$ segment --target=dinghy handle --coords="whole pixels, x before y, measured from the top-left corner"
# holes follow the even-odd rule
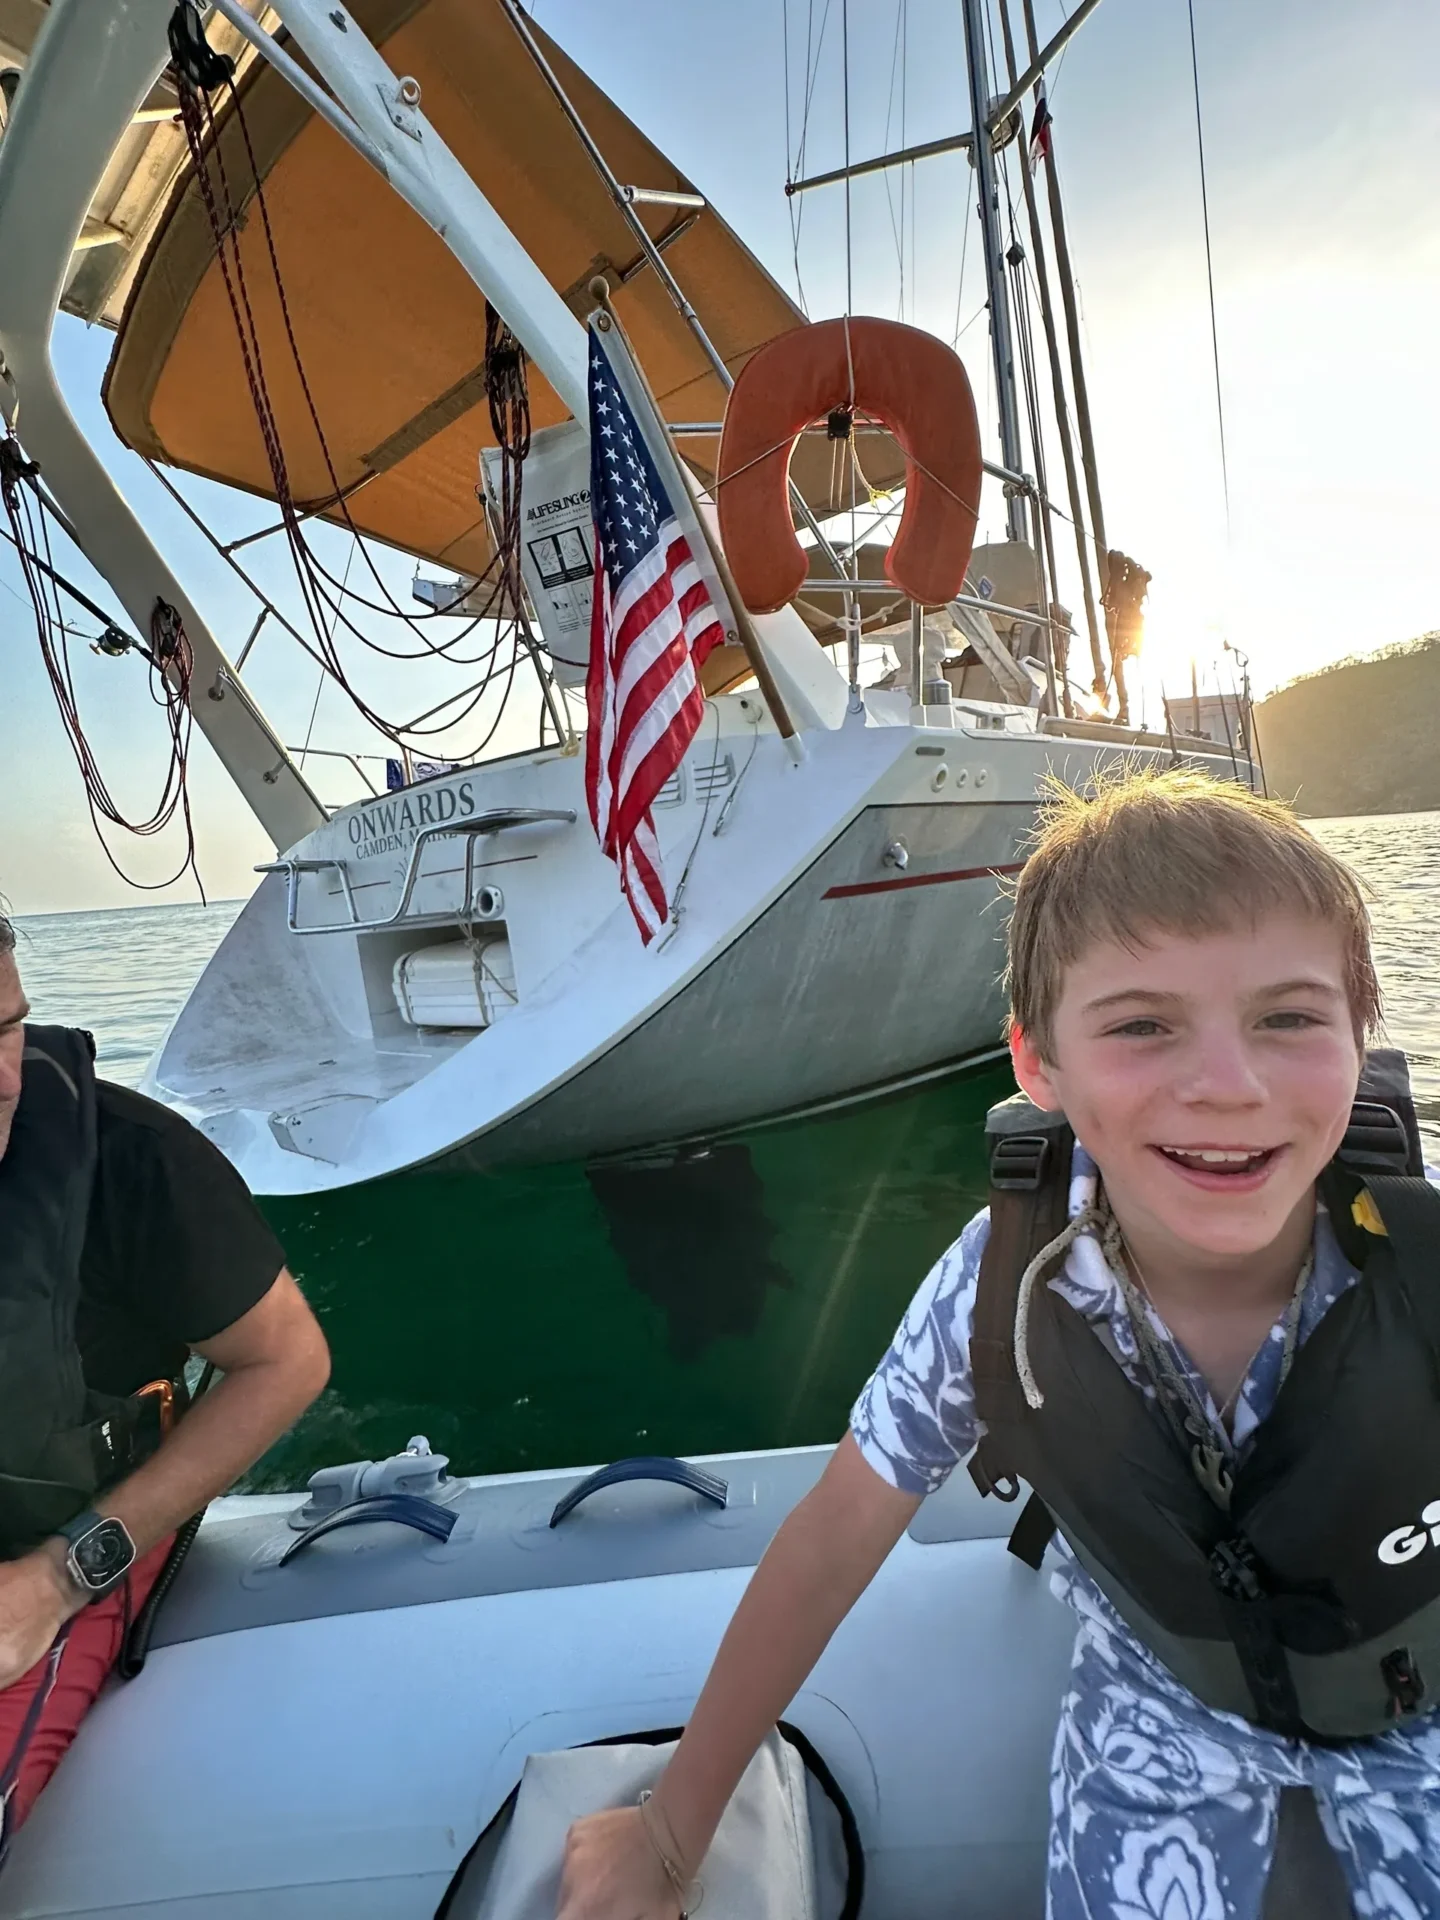
[[[405,1494],[385,1494],[355,1500],[322,1517],[291,1542],[276,1564],[282,1568],[307,1546],[324,1535],[341,1528],[383,1521],[407,1526],[443,1542],[448,1540],[456,1522],[456,1514],[421,1496]]]
[[[643,1480],[661,1481],[684,1487],[722,1508],[728,1504],[728,1482],[678,1458],[667,1456],[640,1456],[617,1461],[597,1470],[563,1496],[554,1509],[548,1525],[553,1529],[589,1496],[605,1488],[630,1481]]]

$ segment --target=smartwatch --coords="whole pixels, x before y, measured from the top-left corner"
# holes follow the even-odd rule
[[[123,1522],[116,1518],[102,1516],[93,1510],[86,1510],[57,1531],[68,1544],[66,1568],[75,1585],[91,1599],[106,1595],[124,1578],[136,1559],[136,1545]]]

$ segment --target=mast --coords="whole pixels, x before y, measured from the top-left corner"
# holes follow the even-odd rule
[[[1016,474],[1024,470],[1015,374],[1013,338],[999,215],[997,176],[989,124],[991,100],[984,36],[983,0],[962,0],[973,133],[970,150],[979,186],[979,206],[990,321],[990,333],[995,369],[1003,465]],[[1014,541],[1025,539],[1024,501],[1013,490],[1007,498],[1007,536]]]
[[[1045,164],[1049,205],[1070,357],[1082,462],[1090,511],[1090,527],[1095,546],[1099,582],[1103,596],[1108,583],[1108,543],[1105,534],[1092,422],[1082,355],[1078,313],[1075,297],[1073,272],[1054,156],[1053,143]],[[1032,64],[1037,56],[1038,43],[1033,0],[1023,0],[1028,46]],[[1113,668],[1113,634],[1111,646]]]
[[[1021,175],[1038,294],[1046,340],[1052,388],[1080,574],[1096,694],[1103,694],[1106,678],[1105,658],[1101,642],[1074,448],[1048,268],[1031,166],[1022,160]],[[1016,84],[1016,63],[1008,0],[1001,0],[1000,15],[1008,76],[1012,92]],[[1036,99],[1041,97],[1042,81],[1036,80]]]

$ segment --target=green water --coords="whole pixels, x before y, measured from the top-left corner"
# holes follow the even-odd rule
[[[924,1272],[984,1200],[982,1115],[1014,1086],[1006,1068],[995,1068],[859,1110],[756,1132],[703,1162],[612,1173],[608,1210],[581,1166],[544,1167],[487,1176],[407,1176],[327,1196],[265,1205],[333,1345],[334,1385],[262,1466],[253,1485],[295,1485],[319,1464],[388,1454],[421,1432],[463,1472],[505,1471],[609,1459],[638,1452],[697,1453],[833,1440]]]
[[[641,1173],[554,1166],[492,1176],[414,1176],[268,1207],[295,1270],[324,1321],[335,1357],[332,1389],[263,1464],[253,1485],[298,1485],[319,1465],[391,1453],[421,1432],[469,1473],[588,1463],[639,1451],[702,1452],[832,1440],[926,1269],[983,1200],[982,1113],[1011,1088],[1006,1070],[994,1070],[829,1118],[759,1131],[701,1161]],[[37,1016],[94,1030],[102,1073],[131,1084],[237,910],[237,903],[24,918],[19,964]],[[1317,823],[1319,837],[1357,868],[1369,890],[1390,1041],[1408,1050],[1429,1159],[1440,1161],[1440,813]]]

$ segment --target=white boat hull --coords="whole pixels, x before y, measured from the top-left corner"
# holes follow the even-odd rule
[[[717,1132],[881,1090],[985,1057],[1000,1040],[1004,878],[1017,869],[1046,772],[1083,779],[1116,745],[1039,733],[1023,709],[964,710],[956,729],[867,723],[807,733],[808,759],[796,768],[773,732],[756,732],[743,696],[718,700],[657,823],[672,890],[689,869],[675,932],[645,949],[586,819],[580,758],[551,751],[478,767],[341,813],[287,856],[310,864],[294,881],[293,918],[306,932],[287,931],[285,877],[271,873],[228,934],[151,1065],[145,1089],[187,1112],[262,1194],[307,1193],[425,1165],[471,1168],[619,1153]],[[458,941],[465,885],[492,910],[477,932],[506,934],[517,1003],[483,1032],[418,1029],[404,1022],[391,983],[397,959],[421,943]],[[480,835],[468,882],[460,838],[423,836],[423,828],[522,809],[562,816]]]

